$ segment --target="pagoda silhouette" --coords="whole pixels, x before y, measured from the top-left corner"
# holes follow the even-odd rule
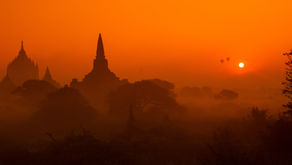
[[[102,38],[100,33],[99,35],[97,49],[96,53],[96,57],[93,63],[93,68],[91,72],[85,76],[82,83],[86,86],[96,87],[96,84],[101,84],[108,83],[112,84],[119,83],[120,79],[112,72],[110,70],[108,67],[108,62],[106,58],[105,57],[103,43]]]
[[[53,78],[50,72],[49,67],[47,67],[43,78],[42,80],[47,81],[48,82],[56,87],[58,87],[58,88],[62,86],[55,80]]]
[[[35,80],[39,79],[39,72],[38,65],[31,60],[27,55],[24,49],[23,42],[22,40],[21,44],[21,48],[17,57],[8,65],[7,69],[7,73],[5,78],[7,83],[8,78],[15,86],[19,86],[22,85],[25,81],[30,80]]]
[[[37,64],[28,57],[25,50],[24,51],[23,40],[21,43],[21,48],[19,52],[17,57],[9,64],[8,64],[6,76],[4,77],[0,83],[0,90],[4,93],[9,93],[15,89],[17,87],[21,86],[25,82],[29,80],[39,80],[39,69]],[[45,74],[42,80],[46,81],[57,87],[60,87],[60,84],[53,79],[48,67],[47,68]]]
[[[129,81],[125,80],[121,80],[109,69],[107,60],[105,57],[104,48],[101,34],[99,34],[99,35],[95,60],[93,62],[93,69],[85,76],[83,80],[79,82],[77,79],[73,79],[70,86],[79,89],[81,92],[89,101],[94,107],[98,109],[102,109],[107,108],[105,99],[107,95],[108,95],[110,91],[116,88],[120,85],[125,83]]]

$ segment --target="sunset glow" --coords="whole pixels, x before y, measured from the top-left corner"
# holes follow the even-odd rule
[[[191,83],[202,83],[207,79],[224,81],[221,74],[227,77],[233,76],[228,72],[221,72],[216,64],[222,58],[230,57],[230,61],[236,61],[244,56],[258,63],[264,74],[269,74],[275,77],[268,83],[278,84],[280,68],[278,67],[284,63],[280,57],[280,53],[290,49],[292,34],[292,22],[288,21],[291,17],[292,1],[250,0],[244,1],[218,0],[196,1],[190,0],[176,1],[172,0],[150,1],[121,0],[113,1],[99,0],[101,1],[88,0],[84,1],[66,0],[37,1],[33,0],[5,0],[0,2],[0,10],[3,23],[0,28],[1,37],[0,78],[4,78],[6,65],[17,55],[21,40],[24,40],[25,47],[29,56],[39,63],[40,73],[44,73],[48,64],[51,70],[62,84],[67,83],[74,77],[80,79],[91,69],[89,64],[94,55],[98,33],[102,33],[106,45],[105,52],[109,60],[110,68],[122,77],[135,80],[160,76],[171,81],[184,85]],[[201,70],[195,73],[194,70]]]
[[[43,165],[63,164],[67,165],[113,165],[182,165],[186,164],[195,165],[239,165],[243,164],[256,165],[292,165],[292,20],[292,0],[106,0],[0,0],[0,163],[4,165],[16,164]]]

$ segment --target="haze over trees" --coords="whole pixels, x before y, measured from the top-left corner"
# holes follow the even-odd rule
[[[63,130],[61,131],[68,130],[73,130],[77,128],[83,128],[81,127],[89,128],[93,125],[97,119],[97,112],[87,101],[81,94],[78,90],[69,87],[65,87],[49,94],[48,94],[47,98],[42,101],[39,107],[40,107],[38,111],[32,116],[32,123],[41,129],[46,130],[46,129],[51,130]]]
[[[175,95],[173,91],[173,86],[170,82],[162,81],[157,79],[155,80],[144,80],[133,83],[128,83],[121,86],[112,92],[109,96],[109,100],[108,100],[110,107],[110,111],[114,114],[127,114],[129,105],[132,105],[135,112],[135,114],[144,115],[162,116],[173,113],[182,109],[175,99]]]
[[[109,68],[105,53],[101,35],[99,35],[96,54],[91,71],[81,80],[73,78],[70,84],[61,86],[53,77],[48,67],[42,79],[39,81],[38,65],[27,56],[22,42],[20,52],[14,61],[8,66],[7,73],[0,83],[0,164],[7,165],[25,164],[38,165],[54,164],[87,165],[93,164],[108,165],[125,165],[129,164],[138,165],[238,165],[290,165],[292,161],[292,118],[291,108],[292,80],[291,76],[292,64],[292,52],[285,54],[288,58],[284,93],[289,100],[285,107],[285,111],[272,114],[270,110],[255,106],[246,108],[246,102],[240,102],[241,93],[234,90],[221,89],[217,91],[210,87],[183,87],[178,93],[175,84],[158,78],[130,82],[126,79],[122,80]],[[23,113],[27,114],[20,119],[15,117]],[[202,115],[204,111],[208,111],[208,115]],[[6,118],[7,114],[16,118]]]

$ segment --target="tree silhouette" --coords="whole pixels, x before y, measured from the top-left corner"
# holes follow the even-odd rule
[[[133,83],[128,83],[119,87],[119,88],[111,93],[109,97],[109,103],[111,112],[118,114],[127,115],[129,105],[132,105],[135,113],[139,114],[149,112],[149,113],[154,112],[157,114],[162,113],[166,113],[171,110],[178,109],[179,106],[174,97],[175,96],[171,89],[171,88],[162,87],[161,85],[157,85],[158,80],[152,81],[154,80],[144,80]]]
[[[288,60],[285,64],[286,64],[286,76],[285,80],[282,84],[284,85],[283,94],[289,99],[288,103],[283,106],[288,108],[288,109],[284,114],[289,116],[292,117],[292,49],[290,52],[282,54],[285,56],[287,56]]]
[[[234,91],[225,89],[221,90],[223,91],[219,91],[221,92],[215,96],[216,99],[229,100],[233,100],[237,98],[238,98],[238,93]]]
[[[269,111],[265,110],[262,110],[257,107],[253,107],[251,110],[251,111],[248,117],[249,119],[250,120],[258,124],[262,123],[266,123],[268,121],[269,117],[267,113]]]
[[[88,104],[87,100],[81,95],[79,91],[73,88],[65,87],[53,93],[49,94],[47,98],[41,103],[39,111],[34,115],[33,120],[40,126],[44,128],[59,129],[69,130],[72,129],[78,129],[82,126],[89,127],[93,125],[96,120],[96,112],[94,108]]]
[[[12,93],[15,95],[21,96],[24,99],[28,101],[30,101],[34,103],[38,103],[47,97],[47,95],[53,92],[57,91],[57,88],[53,85],[46,81],[40,80],[29,80],[25,82],[24,81],[23,85],[15,89]]]

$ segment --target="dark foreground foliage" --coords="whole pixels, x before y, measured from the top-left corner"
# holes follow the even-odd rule
[[[292,163],[292,141],[291,143],[292,135],[292,121],[281,118],[277,120],[273,120],[269,118],[264,118],[265,114],[264,110],[254,109],[248,119],[231,123],[215,130],[212,136],[201,135],[191,131],[186,127],[193,127],[187,123],[182,123],[169,121],[159,125],[150,128],[132,127],[127,129],[122,133],[109,138],[102,138],[95,134],[84,130],[80,133],[73,133],[63,138],[55,138],[54,133],[47,133],[47,140],[32,145],[20,146],[2,143],[0,149],[0,164],[7,165],[29,164],[32,165],[57,165],[61,164],[80,165],[89,165],[93,164],[108,165],[127,165],[131,164],[136,165],[152,164],[157,165],[256,165],[288,165]]]

